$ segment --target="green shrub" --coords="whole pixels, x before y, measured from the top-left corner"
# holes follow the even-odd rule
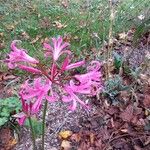
[[[11,97],[4,99],[0,99],[0,126],[4,125],[6,123],[10,120],[12,115],[20,111],[18,110],[21,110],[21,104],[19,100],[19,98],[15,97]]]

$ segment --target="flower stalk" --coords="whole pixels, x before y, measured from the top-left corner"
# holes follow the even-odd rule
[[[30,128],[32,141],[33,146],[33,150],[38,150],[36,149],[35,138],[35,134],[32,123],[31,117],[28,117]]]
[[[44,150],[44,146],[45,136],[45,128],[46,124],[45,123],[46,118],[46,114],[48,103],[46,99],[45,103],[43,113],[42,128],[42,150]]]
[[[107,65],[106,77],[107,81],[110,77],[111,75],[110,71],[111,73],[111,67],[110,69],[112,57],[113,42],[113,28],[115,17],[114,7],[113,4],[112,0],[109,0],[110,14],[110,19],[109,34],[108,36],[109,40],[108,45],[107,58],[107,62],[106,67]]]

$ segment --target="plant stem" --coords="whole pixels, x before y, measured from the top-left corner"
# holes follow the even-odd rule
[[[43,116],[42,129],[42,150],[44,150],[44,144],[45,130],[45,124],[46,112],[48,103],[46,99],[44,107]]]
[[[29,121],[30,128],[32,140],[33,146],[33,150],[36,150],[35,137],[35,135],[32,123],[31,117],[28,117]]]
[[[106,74],[107,80],[110,76],[110,72],[111,68],[110,70],[111,62],[110,63],[112,56],[113,42],[113,36],[112,38],[113,34],[113,26],[115,18],[115,15],[113,5],[112,0],[110,0],[109,3],[110,3],[109,8],[110,6],[110,20],[109,33],[109,37],[108,35],[109,39],[108,45],[107,60],[107,74],[106,72],[107,76]]]

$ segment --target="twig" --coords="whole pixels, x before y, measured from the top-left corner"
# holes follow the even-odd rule
[[[20,77],[15,78],[17,79],[12,80],[8,83],[7,84],[4,88],[5,91],[7,87],[13,83],[17,82],[20,78]]]

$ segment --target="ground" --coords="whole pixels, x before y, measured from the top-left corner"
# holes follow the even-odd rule
[[[112,43],[109,42],[108,35],[110,26],[109,17],[109,4],[103,1],[95,1],[95,3],[90,1],[85,1],[81,4],[74,2],[65,0],[58,2],[54,1],[50,2],[42,1],[44,2],[36,1],[36,3],[29,1],[23,1],[19,5],[16,1],[12,2],[2,1],[3,5],[0,16],[2,20],[1,25],[0,36],[2,37],[0,51],[1,60],[6,57],[11,40],[15,39],[19,39],[23,41],[22,46],[29,50],[30,54],[43,60],[41,44],[50,37],[62,35],[65,41],[71,42],[71,47],[75,54],[75,59],[86,59],[88,65],[88,61],[95,59],[102,62],[102,66],[101,70],[103,75],[102,78],[104,87],[103,92],[93,97],[80,97],[91,104],[91,109],[87,110],[79,106],[75,112],[70,112],[67,106],[59,100],[58,102],[49,104],[46,116],[46,133],[45,150],[60,150],[58,149],[70,150],[150,150],[150,68],[149,64],[150,56],[150,41],[149,30],[144,28],[144,32],[137,32],[143,22],[137,18],[142,14],[146,18],[149,11],[148,6],[148,1],[116,1],[114,8],[116,11],[116,17]],[[0,150],[32,150],[32,144],[29,129],[25,126],[20,127],[14,122],[13,122],[17,129],[15,129],[9,122],[1,127],[0,144]],[[0,98],[2,99],[16,95],[19,88],[24,79],[35,77],[24,72],[8,70],[6,65],[1,64],[0,83]],[[113,50],[112,57],[110,60],[110,66],[111,77],[106,79],[105,61],[104,57],[110,46]],[[41,141],[39,134],[36,140],[40,150]],[[43,114],[39,113],[37,118],[40,120]]]

